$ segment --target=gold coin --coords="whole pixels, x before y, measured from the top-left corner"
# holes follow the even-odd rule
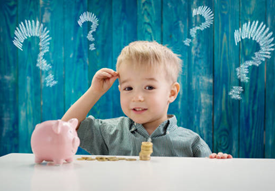
[[[81,158],[77,158],[77,160],[86,160],[82,158]]]
[[[118,160],[126,160],[126,158],[118,158]]]
[[[105,158],[109,161],[118,161],[118,158],[116,157],[107,157]]]
[[[94,159],[90,157],[89,157],[85,160],[89,161],[93,161],[97,159]]]
[[[151,146],[143,146],[142,144],[141,148],[147,149],[151,149],[153,147]]]
[[[87,160],[88,157],[82,157],[82,159]]]
[[[116,159],[118,157],[105,157],[108,159]]]
[[[150,142],[142,142],[142,146],[148,147],[152,147],[154,145]]]
[[[136,159],[132,158],[127,158],[126,161],[136,161]]]
[[[147,154],[151,154],[152,152],[153,151],[149,151],[141,150],[140,153]]]
[[[104,157],[96,157],[96,160],[101,161],[106,161],[108,160]]]
[[[141,147],[141,151],[153,151],[153,149],[151,148],[147,148]]]
[[[139,158],[140,156],[140,160],[150,160],[151,156],[150,158],[150,155],[140,155]]]

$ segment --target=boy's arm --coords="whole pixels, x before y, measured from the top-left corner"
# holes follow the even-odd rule
[[[78,123],[77,130],[79,126],[81,121],[83,121],[86,117],[88,113],[94,105],[100,98],[113,84],[118,77],[118,73],[114,71],[111,69],[103,68],[98,71],[94,76],[90,87],[68,110],[64,115],[61,120],[66,121],[70,120],[72,118],[77,118],[79,122]]]
[[[86,117],[91,108],[93,107],[96,102],[100,99],[101,95],[98,93],[97,93],[90,87],[74,104],[70,107],[64,115],[61,120],[66,121],[70,120],[72,118],[77,118],[78,120],[78,124],[77,129],[79,126],[81,121],[83,121]]]

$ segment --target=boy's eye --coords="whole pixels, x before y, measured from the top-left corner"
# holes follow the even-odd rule
[[[146,86],[145,89],[148,90],[153,90],[155,88],[152,86]]]
[[[134,88],[130,87],[127,87],[123,89],[126,91],[130,91]]]

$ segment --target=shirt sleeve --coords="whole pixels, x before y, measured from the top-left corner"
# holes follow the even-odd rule
[[[77,132],[80,140],[80,147],[87,151],[89,153],[93,155],[108,155],[108,149],[104,141],[101,130],[101,126],[103,125],[103,121],[99,119],[95,119],[94,117],[90,115],[86,119],[82,121]]]
[[[197,136],[192,146],[193,150],[193,156],[196,157],[209,157],[209,156],[211,153],[211,151],[209,147],[206,143],[202,138],[199,137],[201,136]]]

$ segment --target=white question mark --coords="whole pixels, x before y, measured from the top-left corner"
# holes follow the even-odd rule
[[[265,61],[265,58],[271,58],[270,53],[274,50],[273,46],[275,45],[270,43],[274,40],[273,36],[271,39],[270,36],[271,37],[273,33],[271,31],[268,35],[269,29],[270,28],[266,28],[266,25],[263,25],[263,21],[258,28],[258,21],[253,21],[251,26],[250,24],[250,20],[248,23],[243,24],[243,27],[238,30],[235,30],[234,34],[235,42],[236,46],[238,44],[237,43],[246,38],[254,40],[258,43],[260,47],[260,51],[253,53],[256,55],[249,61],[245,61],[241,66],[236,69],[237,71],[237,75],[241,82],[248,82],[249,78],[247,75],[248,71],[248,67],[253,65],[258,66],[263,62],[261,61]],[[241,86],[233,86],[232,90],[229,93],[232,99],[241,99],[240,95],[243,90]]]
[[[22,42],[29,37],[34,37],[32,36],[39,37],[40,39],[40,44],[39,42],[40,48],[40,52],[37,59],[37,63],[36,66],[40,68],[43,71],[48,71],[51,67],[43,57],[45,53],[49,51],[49,42],[51,39],[48,34],[49,32],[46,27],[44,28],[43,29],[43,24],[40,25],[38,20],[35,24],[35,21],[25,20],[25,26],[23,22],[22,21],[19,25],[19,29],[18,26],[15,31],[15,36],[13,41],[14,45],[20,49],[22,51],[23,51],[22,46]],[[54,80],[54,76],[50,73],[49,74],[45,79],[47,88],[49,86],[51,87],[58,83]]]
[[[193,10],[193,18],[196,15],[201,15],[205,18],[205,22],[203,23],[199,26],[193,27],[195,28],[190,29],[190,35],[194,38],[198,29],[203,31],[204,29],[209,28],[212,23],[213,25],[213,14],[210,8],[206,6],[201,6]],[[185,39],[187,40],[183,41],[185,45],[190,46],[191,39],[187,38]]]
[[[92,22],[91,29],[88,34],[87,36],[88,40],[92,41],[96,40],[93,37],[92,32],[93,34],[94,30],[95,32],[98,25],[98,20],[94,14],[90,12],[84,12],[80,17],[78,21],[78,25],[79,24],[81,28],[82,26],[82,24],[87,21],[88,21]],[[92,43],[89,48],[91,51],[95,49],[95,47],[94,43]]]

